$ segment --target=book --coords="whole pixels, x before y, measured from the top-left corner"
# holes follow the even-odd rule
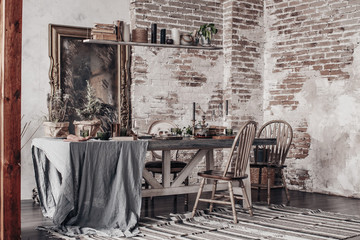
[[[92,38],[98,40],[108,40],[117,41],[117,35],[115,34],[110,34],[102,33],[104,34],[98,33],[94,34],[92,34]]]

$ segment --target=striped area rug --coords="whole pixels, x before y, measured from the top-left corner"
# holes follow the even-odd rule
[[[269,207],[266,206],[254,205],[254,216],[250,217],[247,211],[239,210],[238,213],[239,224],[232,224],[232,213],[230,208],[217,208],[213,212],[203,211],[198,211],[195,217],[191,219],[191,213],[181,214],[174,214],[165,217],[147,218],[143,218],[140,223],[141,236],[134,237],[130,239],[143,240],[176,239],[212,240],[265,239],[284,239],[289,240],[312,239],[316,240],[327,239],[360,239],[360,217],[322,211],[297,208],[279,205]],[[108,237],[84,236],[76,239],[122,239],[124,238]]]

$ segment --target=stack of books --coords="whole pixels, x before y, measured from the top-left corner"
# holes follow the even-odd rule
[[[91,34],[93,39],[102,40],[109,40],[116,41],[118,40],[117,31],[117,26],[114,24],[106,24],[96,23],[94,27],[91,30]]]

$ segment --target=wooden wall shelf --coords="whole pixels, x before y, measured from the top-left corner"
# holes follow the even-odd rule
[[[105,40],[86,39],[82,41],[85,43],[103,44],[118,45],[128,45],[132,46],[151,47],[171,48],[182,48],[189,49],[208,50],[221,50],[222,48],[223,47],[219,47],[213,46],[215,47],[193,46],[178,45],[166,44],[160,44],[148,43],[128,42],[124,42]]]

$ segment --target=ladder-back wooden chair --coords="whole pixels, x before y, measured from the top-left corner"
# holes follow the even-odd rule
[[[149,128],[148,131],[149,134],[155,134],[160,135],[160,133],[165,135],[170,133],[170,129],[173,128],[177,128],[177,125],[170,121],[163,120],[159,120],[152,123]],[[154,174],[161,174],[162,172],[162,160],[161,162],[162,156],[161,151],[153,151],[151,152],[152,156],[152,161],[146,162],[145,167],[146,169]],[[174,179],[178,173],[182,171],[182,170],[186,165],[186,163],[181,161],[177,161],[178,157],[178,151],[174,151],[170,154],[172,154],[172,159],[176,159],[171,161],[171,168],[170,172],[174,175]]]
[[[178,128],[178,126],[171,121],[163,120],[159,120],[154,122],[150,125],[148,130],[148,134],[165,135],[169,134],[171,128]],[[155,174],[162,174],[162,168],[163,164],[161,158],[162,160],[162,155],[161,151],[152,151],[152,161],[145,162],[145,168],[155,176]],[[172,151],[171,154],[172,159],[176,159],[171,161],[170,166],[170,173],[173,174],[173,179],[175,179],[178,173],[180,173],[185,167],[187,165],[186,162],[178,161],[179,151]],[[184,206],[186,212],[188,209],[188,196],[186,193],[185,198],[185,202]],[[177,198],[175,195],[174,202],[174,207],[176,212],[177,202]],[[188,184],[188,178],[186,178],[184,182],[186,186]],[[149,188],[147,182],[145,184],[145,188]],[[153,197],[151,204],[154,204]]]
[[[285,179],[284,175],[283,170],[286,166],[285,161],[291,145],[293,136],[293,132],[292,128],[288,122],[280,120],[274,120],[266,123],[260,128],[257,137],[260,138],[276,138],[277,142],[275,145],[256,146],[254,156],[255,162],[250,164],[251,168],[259,168],[259,173],[258,184],[251,184],[256,187],[260,190],[260,188],[267,188],[267,202],[269,206],[271,197],[271,187],[272,183],[271,176],[271,171],[278,171],[281,176],[282,182],[283,184],[279,186],[284,188],[288,202],[290,202],[290,198]],[[262,170],[266,168],[267,172],[267,184],[261,184],[261,180]],[[258,162],[257,161],[259,155],[261,155],[264,157],[264,161]],[[259,154],[260,150],[263,153]]]
[[[192,217],[195,215],[197,207],[199,201],[210,203],[210,211],[213,211],[213,204],[227,204],[232,206],[232,210],[234,222],[237,223],[237,216],[235,206],[235,199],[244,199],[249,207],[249,212],[252,217],[253,214],[252,207],[249,200],[248,194],[252,194],[246,192],[245,186],[243,182],[248,176],[245,172],[248,165],[249,158],[256,132],[256,122],[252,121],[247,121],[240,129],[234,140],[226,166],[223,171],[219,170],[209,170],[197,173],[202,179],[192,213]],[[213,187],[211,197],[211,199],[206,199],[200,198],[207,178],[213,180]],[[216,194],[216,190],[218,181],[223,181],[228,182],[229,195],[220,194]],[[234,195],[232,182],[237,181],[242,190],[243,196],[237,196]]]

